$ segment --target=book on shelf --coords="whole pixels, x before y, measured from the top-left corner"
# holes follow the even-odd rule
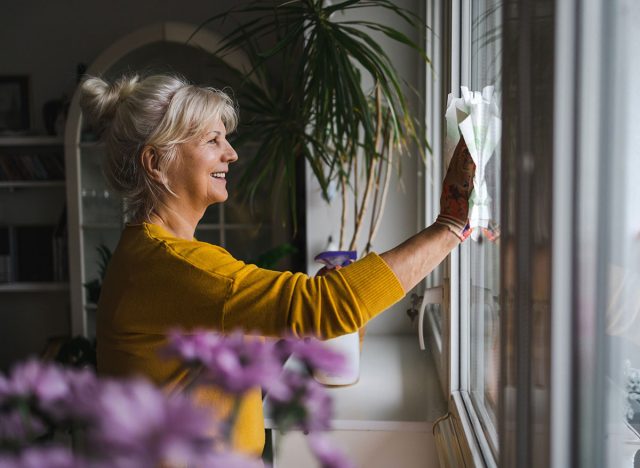
[[[6,226],[0,226],[0,283],[9,282],[13,280],[12,269],[12,265],[11,238],[10,240],[11,233],[10,228]]]
[[[64,161],[64,155],[61,149],[51,150],[47,148],[36,151],[25,152],[23,147],[15,151],[4,149],[0,155],[0,180],[7,181],[40,180],[64,180],[65,176]]]
[[[68,280],[68,240],[66,222],[66,214],[63,210],[57,225],[36,225],[0,226],[0,283],[13,282],[63,282]]]
[[[49,282],[54,280],[53,265],[53,233],[56,226],[48,225],[36,225],[34,226],[15,226],[17,274],[16,280],[22,282]]]

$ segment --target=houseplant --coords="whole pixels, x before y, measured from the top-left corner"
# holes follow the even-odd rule
[[[240,184],[250,199],[264,183],[276,191],[284,187],[295,221],[298,167],[301,160],[307,162],[326,202],[330,202],[338,195],[341,205],[341,220],[337,246],[339,250],[356,250],[361,232],[367,232],[362,255],[369,252],[380,225],[392,172],[400,167],[400,158],[413,143],[420,153],[427,145],[407,102],[407,89],[388,54],[376,41],[377,34],[407,46],[426,63],[430,61],[418,44],[401,32],[384,24],[366,19],[361,10],[365,8],[378,9],[405,22],[420,33],[424,25],[416,15],[386,0],[350,0],[332,3],[325,0],[295,0],[275,3],[260,1],[238,6],[206,20],[200,27],[213,23],[234,22],[215,55],[224,63],[225,55],[236,49],[242,49],[250,60],[250,71],[235,70],[242,84],[236,91],[243,115],[243,122],[233,143],[238,146],[249,143],[257,149],[257,156],[249,162]],[[357,11],[363,19],[353,19]],[[352,235],[347,239],[348,226]]]
[[[325,0],[299,0],[275,3],[260,1],[238,6],[208,19],[199,27],[212,23],[235,22],[215,55],[224,62],[227,53],[240,47],[252,63],[249,71],[233,70],[240,75],[242,85],[236,91],[243,115],[242,123],[234,142],[239,146],[249,143],[256,148],[259,156],[250,161],[241,181],[251,197],[263,183],[272,188],[286,187],[291,209],[295,215],[296,164],[301,158],[307,161],[320,187],[323,198],[329,203],[337,186],[343,205],[340,247],[347,247],[344,231],[350,217],[356,228],[348,247],[354,248],[363,225],[366,208],[372,204],[373,227],[369,229],[368,241],[375,236],[383,206],[390,173],[388,166],[394,164],[394,154],[401,154],[413,141],[419,151],[427,145],[408,106],[405,88],[390,58],[371,33],[379,33],[412,49],[428,64],[429,60],[418,44],[399,31],[374,21],[349,19],[345,14],[365,8],[378,8],[400,18],[419,31],[424,25],[416,15],[385,0],[350,0],[332,4]],[[348,215],[346,192],[350,192],[358,199],[353,214]],[[372,246],[367,241],[365,251]]]
[[[90,281],[83,284],[86,290],[88,303],[97,304],[100,294],[102,285],[106,272],[107,267],[112,255],[111,250],[105,244],[101,244],[96,247],[99,256],[98,267],[98,277]]]

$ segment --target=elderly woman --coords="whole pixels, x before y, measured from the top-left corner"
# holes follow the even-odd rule
[[[176,76],[123,77],[112,84],[91,76],[81,86],[83,113],[100,130],[107,147],[104,175],[125,200],[129,219],[108,267],[101,294],[97,317],[98,372],[110,375],[141,374],[171,388],[179,385],[186,375],[177,362],[163,360],[158,354],[170,329],[204,327],[225,333],[238,328],[267,336],[297,335],[330,338],[355,331],[400,299],[439,264],[467,235],[468,202],[474,168],[463,141],[459,144],[444,182],[440,214],[435,223],[395,248],[379,255],[372,253],[346,267],[314,279],[300,273],[268,271],[237,260],[224,249],[193,238],[196,227],[208,206],[227,200],[226,174],[239,157],[226,138],[236,127],[237,115],[231,98],[216,89],[191,85]],[[236,449],[257,455],[263,449],[264,437],[260,389],[244,395],[231,439]],[[211,387],[198,390],[198,398],[221,415],[231,406],[230,397]]]

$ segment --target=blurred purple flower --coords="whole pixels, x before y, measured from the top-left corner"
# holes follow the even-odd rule
[[[1,377],[0,382],[0,402],[9,400],[20,401],[37,411],[44,413],[55,422],[78,420],[83,423],[89,422],[99,416],[93,408],[93,399],[98,387],[98,381],[94,373],[88,370],[78,370],[65,368],[57,364],[31,359],[14,367],[8,378]]]
[[[1,402],[5,399],[8,394],[9,388],[9,383],[7,379],[2,375],[0,375],[0,402]]]
[[[333,408],[331,399],[325,389],[309,376],[294,370],[285,370],[278,381],[272,383],[268,388],[271,415],[281,430],[296,428],[306,431],[329,430]]]
[[[40,418],[24,414],[24,411],[14,407],[6,409],[0,413],[0,442],[19,445],[23,445],[33,439],[46,433],[46,427]]]
[[[18,455],[0,456],[0,468],[40,468],[44,467],[51,468],[74,468],[87,467],[89,466],[76,457],[68,448],[55,446],[53,447],[35,447],[29,448]]]
[[[332,401],[324,387],[312,379],[308,379],[306,387],[306,391],[302,397],[302,403],[306,410],[307,415],[307,419],[303,425],[303,429],[307,431],[328,430],[331,425],[331,419],[333,410]]]
[[[151,468],[165,463],[192,464],[214,468],[262,468],[261,461],[230,452],[216,452],[216,447],[223,446],[227,427],[225,422],[212,420],[210,413],[197,408],[185,395],[168,396],[150,383],[142,380],[100,380],[91,371],[70,369],[53,364],[31,360],[14,368],[8,377],[0,376],[0,444],[16,448],[44,442],[35,438],[51,429],[73,429],[73,433],[81,437],[79,446],[83,449],[75,456],[65,448],[41,445],[25,449],[18,455],[0,456],[0,467],[41,467],[63,468],[81,466],[87,468]],[[203,330],[185,335],[174,331],[164,354],[184,360],[188,366],[196,366],[205,370],[197,374],[200,382],[216,384],[225,391],[238,394],[260,386],[269,391],[274,419],[282,429],[294,427],[310,432],[328,429],[331,417],[331,400],[323,387],[313,380],[307,370],[336,371],[342,364],[341,356],[326,350],[318,341],[300,340],[286,340],[276,346],[274,342],[235,333],[227,337]],[[342,458],[319,442],[314,442],[324,468],[342,468]],[[282,362],[291,355],[298,357],[284,371]]]
[[[222,346],[223,336],[215,333],[202,330],[196,330],[192,333],[188,333],[177,330],[173,330],[168,336],[169,345],[161,352],[171,357],[178,357],[187,364],[191,365],[193,364],[198,365],[209,361],[218,349]]]
[[[102,416],[100,412],[96,407],[95,400],[100,391],[100,382],[94,372],[88,369],[65,369],[68,388],[66,396],[56,405],[47,408],[48,412],[59,421],[71,420],[81,424],[92,424]]]
[[[279,342],[277,347],[280,355],[285,358],[291,355],[303,362],[313,370],[318,370],[331,373],[339,373],[344,369],[345,363],[344,355],[331,350],[320,341],[312,338],[299,339],[293,338],[288,338]]]
[[[16,447],[39,442],[35,439],[51,428],[86,428],[83,438],[84,451],[98,458],[82,465],[92,467],[155,467],[162,461],[173,461],[181,463],[199,462],[213,451],[214,443],[211,437],[216,432],[209,414],[203,412],[183,396],[169,397],[150,383],[140,380],[123,381],[99,380],[88,370],[67,369],[51,363],[29,361],[16,367],[8,378],[3,377],[0,385],[2,409],[0,413],[0,442]],[[21,466],[51,466],[28,461],[38,457],[40,452],[25,452],[19,458],[5,459],[4,464],[17,463]],[[65,459],[61,459],[61,466],[67,466]]]
[[[232,452],[220,452],[222,453],[217,453],[208,458],[203,465],[209,468],[265,468],[263,462],[255,458],[251,458],[247,456]]]
[[[166,350],[169,355],[176,356],[192,364],[201,364],[205,370],[200,378],[202,382],[212,383],[231,393],[240,394],[250,389],[267,386],[271,381],[278,378],[282,368],[281,364],[273,350],[274,343],[253,337],[246,337],[239,333],[223,337],[212,332],[200,330],[188,335],[181,335],[175,331],[170,337],[170,343]]]
[[[108,380],[103,382],[94,402],[96,408],[102,415],[95,426],[89,428],[87,436],[92,445],[104,451],[106,456],[111,452],[126,454],[153,466],[162,460],[184,463],[197,462],[213,448],[213,439],[207,435],[213,432],[212,422],[207,414],[199,409],[188,399],[180,395],[169,397],[150,383],[140,380],[125,382]]]
[[[0,388],[0,398],[5,399],[11,397],[23,397],[27,398],[33,396],[43,405],[56,404],[68,395],[69,389],[65,371],[62,367],[56,365],[46,364],[40,361],[33,359],[20,364],[13,368],[8,379],[4,381]]]
[[[320,463],[321,468],[354,468],[355,465],[349,460],[345,456],[342,452],[332,445],[328,438],[324,434],[316,433],[310,433],[307,438],[310,449]]]

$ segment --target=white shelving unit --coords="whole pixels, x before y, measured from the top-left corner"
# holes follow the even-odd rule
[[[27,293],[50,292],[67,291],[69,290],[69,286],[68,282],[13,282],[9,283],[0,283],[0,293],[9,292]]]
[[[3,325],[0,329],[0,340],[3,344],[0,350],[0,368],[5,369],[26,356],[41,352],[50,337],[69,335],[69,283],[65,275],[68,263],[67,252],[64,243],[66,226],[63,216],[66,202],[64,172],[62,165],[63,139],[59,137],[43,136],[0,136],[0,227],[3,231],[3,243],[0,247],[0,321]],[[46,158],[60,158],[55,162]],[[25,231],[33,234],[25,237]],[[37,236],[32,233],[40,230]],[[54,243],[54,237],[60,239]]]
[[[56,136],[36,135],[30,136],[27,135],[23,136],[4,136],[0,137],[0,147],[4,147],[11,146],[9,147],[22,146],[55,146],[63,144],[63,138]]]
[[[62,181],[0,181],[0,189],[9,189],[38,188],[47,188],[64,187],[66,182]]]
[[[0,137],[0,206],[0,227],[9,230],[23,226],[58,225],[65,205],[64,192],[65,180],[57,177],[64,177],[64,171],[61,166],[55,171],[52,162],[45,163],[46,159],[63,155],[63,141],[61,137],[41,136],[14,136],[12,137]],[[57,291],[68,289],[68,283],[60,278],[33,282],[29,279],[20,278],[20,272],[16,270],[20,261],[15,250],[17,240],[7,232],[7,245],[0,248],[7,249],[8,261],[4,266],[9,271],[0,271],[0,292]],[[54,270],[60,266],[43,264],[41,269],[45,270],[50,267]],[[57,263],[67,262],[66,255],[64,259],[57,259]]]

